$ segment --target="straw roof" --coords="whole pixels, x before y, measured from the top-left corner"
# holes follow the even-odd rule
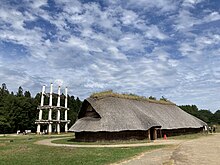
[[[112,132],[130,130],[147,130],[152,127],[160,127],[163,129],[193,128],[198,128],[202,127],[207,124],[182,110],[173,103],[167,104],[151,102],[147,100],[140,100],[109,96],[99,98],[91,97],[84,101],[78,117],[79,118],[73,126],[68,130],[78,132],[86,131],[91,132],[96,132],[103,131]],[[97,111],[98,117],[97,118],[85,116],[87,108],[90,104],[96,113]]]
[[[166,99],[167,100],[155,100],[147,98],[143,96],[139,96],[135,94],[128,94],[124,93],[122,94],[114,92],[112,90],[108,90],[106,91],[95,93],[94,93],[89,97],[92,98],[97,99],[101,99],[107,97],[111,97],[122,98],[129,99],[133,100],[146,101],[154,103],[165,104],[172,104],[176,105],[170,101]]]

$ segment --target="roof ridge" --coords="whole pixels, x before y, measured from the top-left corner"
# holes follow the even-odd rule
[[[172,105],[176,105],[176,104],[168,100],[167,101],[163,100],[155,100],[147,98],[143,96],[140,96],[132,94],[123,94],[115,93],[112,91],[102,91],[104,92],[94,93],[88,98],[90,98],[94,99],[99,100],[109,97],[119,98],[131,100],[143,101],[147,101],[147,102],[159,104]]]

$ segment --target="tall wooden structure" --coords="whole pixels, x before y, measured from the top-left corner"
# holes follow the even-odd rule
[[[38,120],[36,120],[35,124],[37,124],[37,134],[41,134],[41,126],[43,125],[47,125],[47,130],[48,134],[51,134],[52,132],[52,125],[55,125],[57,133],[60,134],[60,125],[61,123],[65,123],[65,131],[67,134],[68,130],[68,124],[70,123],[70,119],[69,121],[67,115],[68,113],[66,112],[70,109],[68,108],[67,107],[67,97],[68,99],[67,92],[67,88],[65,88],[65,106],[60,106],[60,85],[58,88],[58,94],[57,105],[55,106],[52,105],[53,86],[52,82],[50,86],[49,101],[49,105],[44,105],[44,98],[46,94],[45,91],[45,85],[43,86],[42,91],[41,98],[41,102],[40,106],[38,106],[39,113],[39,117]],[[43,112],[46,113],[48,112],[48,119],[44,119],[42,118],[43,114]],[[65,115],[64,119],[61,119],[61,111],[65,111]],[[56,119],[53,119],[51,114],[55,112],[56,114]]]

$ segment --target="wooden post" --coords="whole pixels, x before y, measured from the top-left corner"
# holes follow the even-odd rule
[[[154,140],[157,139],[157,130],[158,129],[154,128]]]
[[[60,134],[60,111],[58,108],[57,113],[57,133]],[[60,85],[58,88],[58,96],[57,107],[60,107]]]
[[[50,121],[52,120],[52,110],[50,107],[48,117],[49,122],[48,129],[48,134],[51,134],[52,132],[52,125]],[[53,85],[51,82],[50,89],[50,95],[49,106],[53,107],[52,106],[52,97],[53,89]]]
[[[68,121],[67,113],[67,109],[65,111],[65,121],[66,119],[65,128],[65,133],[69,132],[68,131],[68,126],[67,119]],[[67,108],[67,102],[68,97],[67,92],[67,86],[65,89],[65,108]]]
[[[39,105],[43,106],[44,104],[44,99],[45,89],[45,85],[43,85],[42,89],[41,100],[41,104]],[[40,131],[41,127],[40,123],[38,123],[37,128],[37,134],[40,134]],[[42,120],[42,111],[40,108],[39,113],[39,121]]]
[[[150,133],[150,128],[147,133],[148,133],[148,140],[151,140]]]
[[[37,124],[37,134],[40,134],[40,128],[41,128],[40,124]]]

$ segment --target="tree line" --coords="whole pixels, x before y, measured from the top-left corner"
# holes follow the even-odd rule
[[[196,105],[182,105],[178,107],[182,108],[181,109],[194,116],[202,120],[208,124],[220,124],[220,110],[218,110],[214,113],[213,114],[210,110],[206,110],[202,109],[200,111]]]
[[[23,87],[19,87],[17,92],[15,95],[13,92],[9,92],[5,83],[4,82],[0,88],[0,133],[13,133],[17,131],[17,130],[21,130],[22,132],[25,130],[31,130],[32,132],[36,132],[36,127],[35,120],[38,119],[39,110],[36,108],[40,105],[41,93],[37,93],[34,98],[32,97],[30,92],[28,91],[23,91]],[[69,126],[73,126],[71,125],[75,122],[82,103],[78,97],[76,98],[73,96],[69,96],[68,94],[68,108],[70,109],[68,112],[68,119],[71,120]],[[56,105],[57,101],[57,95],[53,93],[53,105]],[[65,98],[63,93],[61,96],[61,106],[64,106]],[[49,96],[45,96],[45,105],[49,105]],[[48,113],[43,113],[43,119],[47,119],[48,117]],[[64,130],[64,125],[61,125],[61,130]],[[64,112],[61,111],[61,116],[64,116]],[[56,113],[53,113],[53,117],[55,118]]]
[[[196,105],[179,105],[181,106],[177,106],[186,112],[202,120],[208,124],[220,124],[220,110],[218,110],[214,113],[213,113],[209,110],[201,109],[200,111]],[[168,100],[168,99],[162,96],[159,100],[169,101]],[[156,97],[152,96],[150,96],[149,99],[153,100],[157,100]]]
[[[37,93],[34,98],[29,91],[23,91],[23,87],[19,87],[17,93],[9,92],[5,83],[4,82],[0,88],[0,133],[13,133],[19,130],[23,131],[26,130],[31,130],[32,132],[36,132],[36,127],[35,120],[38,119],[39,110],[36,109],[40,105],[41,93]],[[196,105],[181,105],[179,107],[188,113],[204,121],[209,124],[220,124],[220,110],[218,110],[214,113],[208,110],[199,110]],[[78,97],[70,96],[68,94],[68,108],[70,109],[68,112],[68,119],[71,120],[69,126],[72,126],[75,122],[77,118],[82,103]],[[57,99],[57,95],[53,93],[53,105],[56,105]],[[61,106],[64,106],[65,98],[63,93],[61,96]],[[45,105],[49,105],[49,96],[45,96]],[[43,119],[48,119],[48,113],[43,113]],[[64,125],[61,125],[61,130],[64,130]],[[61,111],[61,116],[64,116],[64,112]],[[53,118],[55,118],[56,113],[53,113]],[[149,99],[157,99],[151,96]]]

